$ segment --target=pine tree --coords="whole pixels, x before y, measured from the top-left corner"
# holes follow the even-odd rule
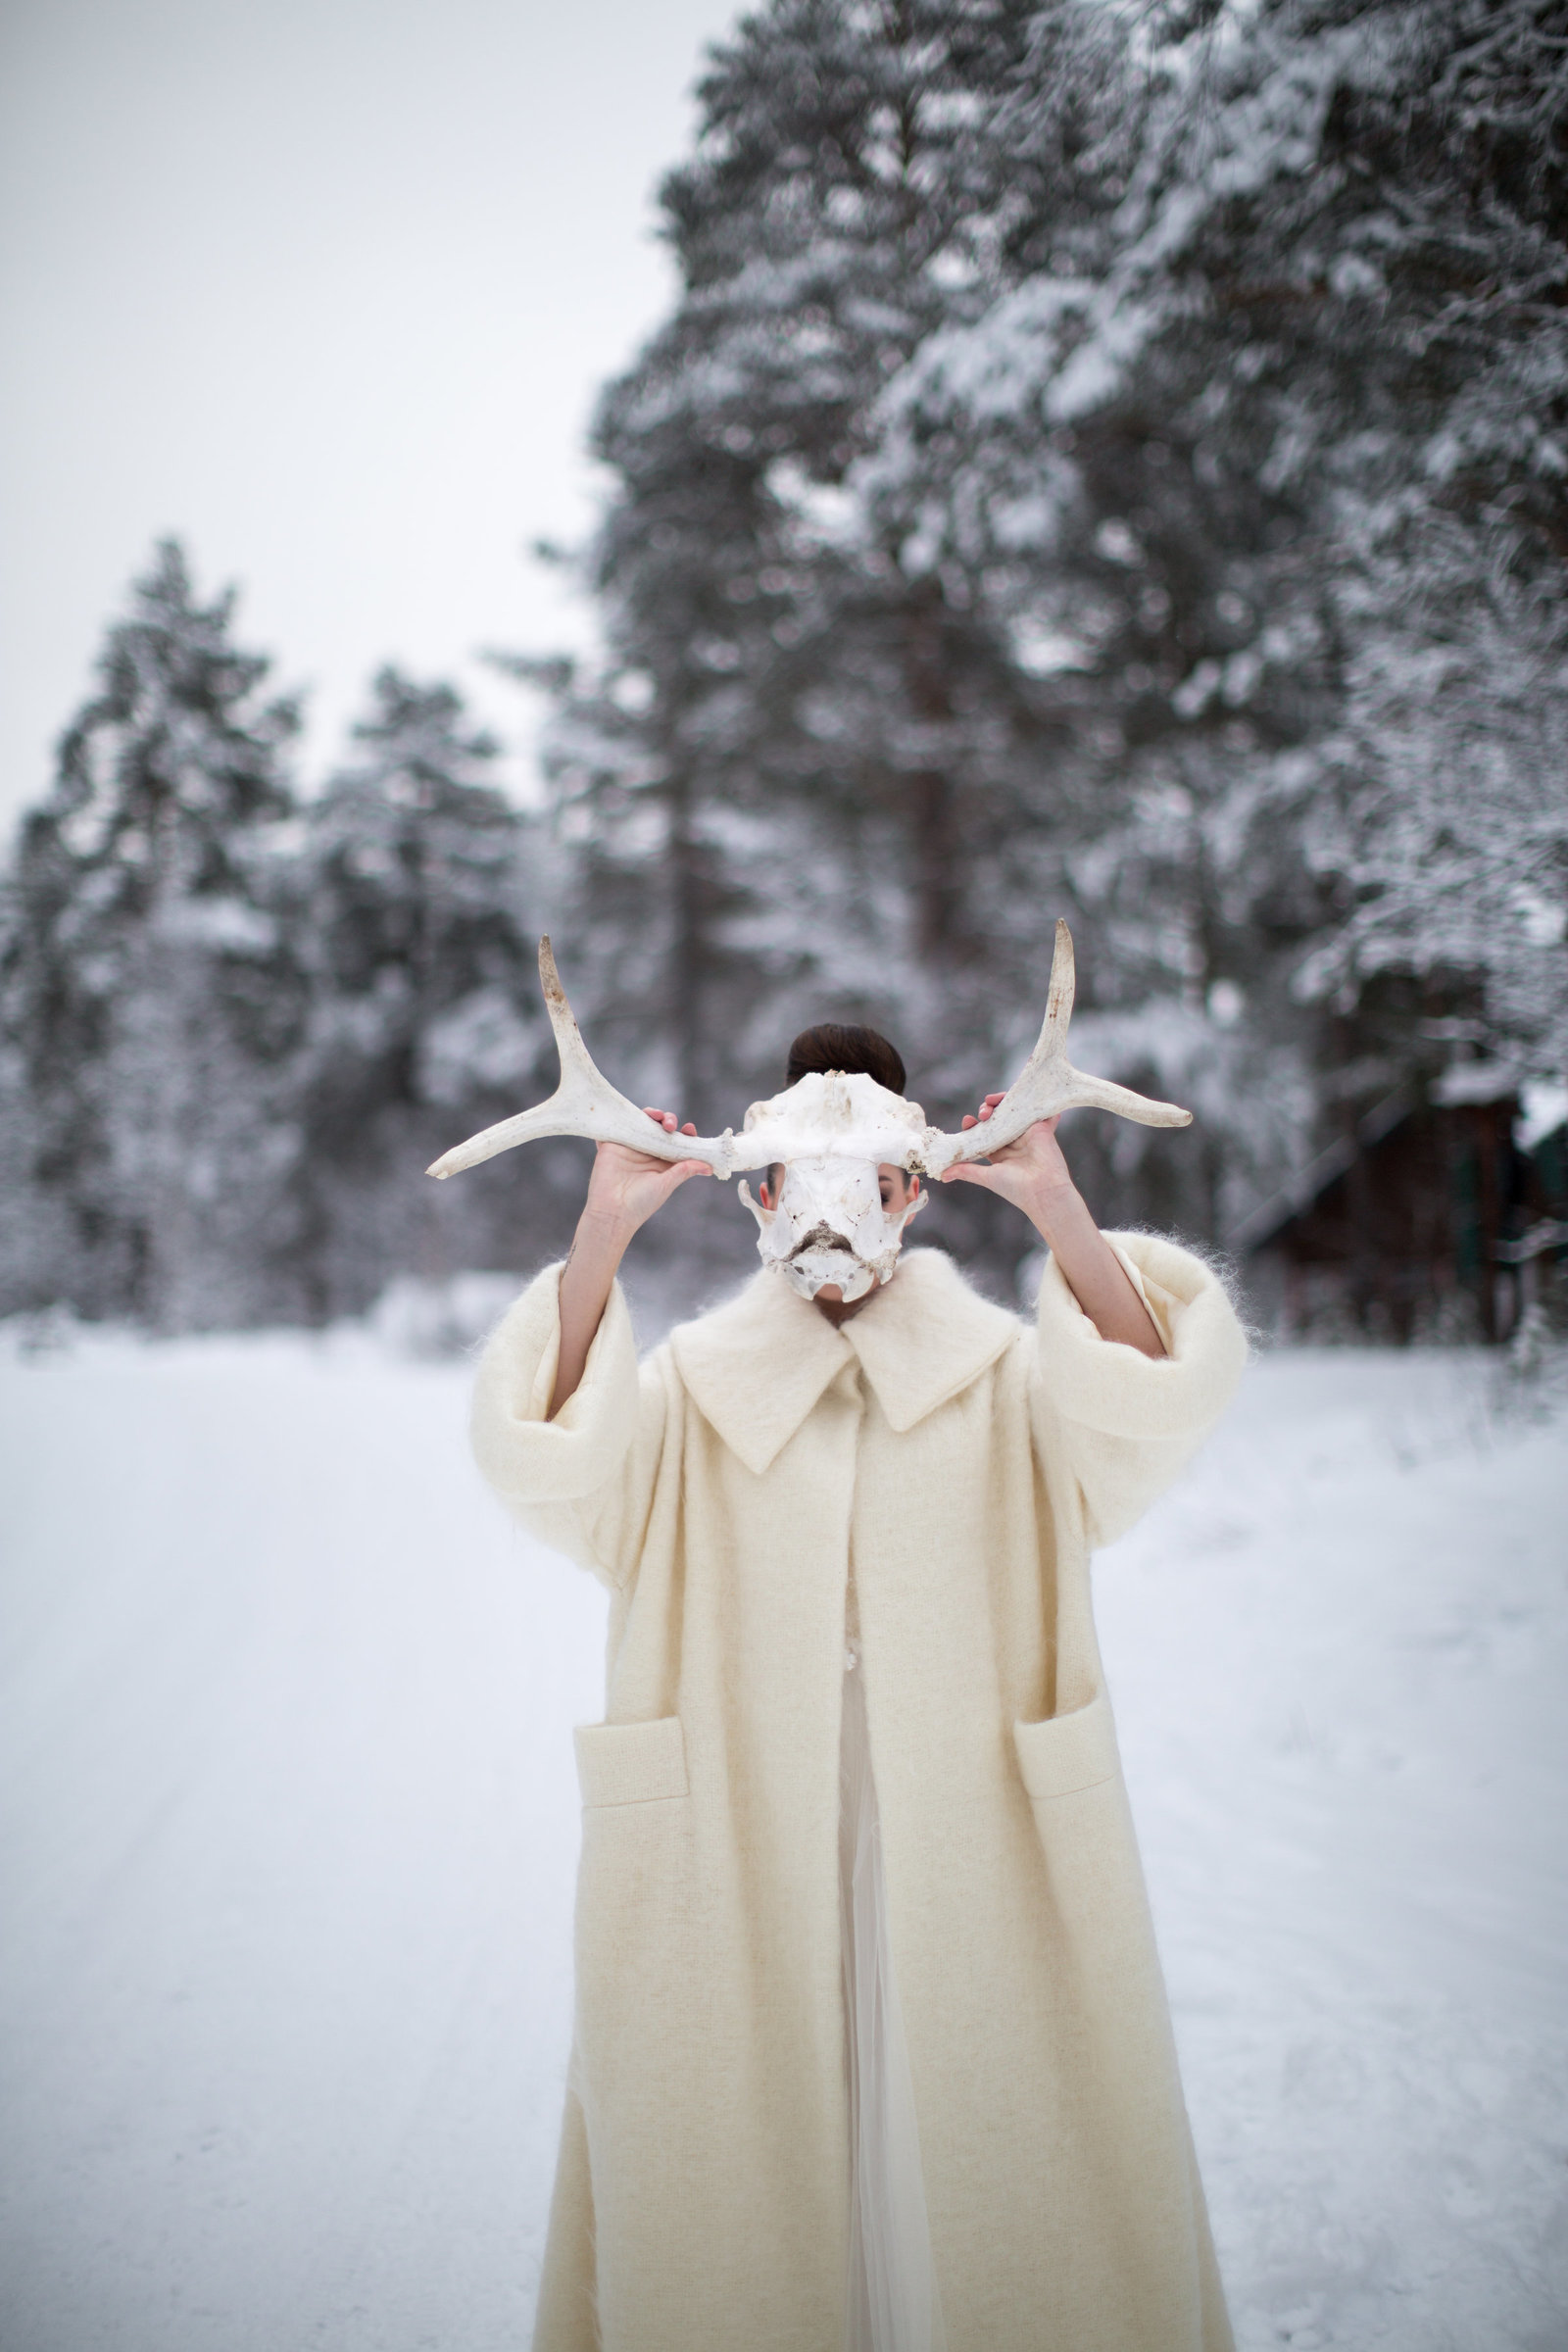
[[[941,561],[915,515],[851,499],[844,485],[880,448],[886,387],[933,336],[979,312],[1048,203],[1079,222],[1105,209],[1104,108],[1117,39],[1077,11],[1009,4],[841,6],[783,0],[744,23],[711,59],[696,156],[667,181],[662,201],[685,288],[666,326],[602,404],[595,445],[618,483],[589,567],[604,608],[611,660],[564,691],[549,755],[564,820],[580,860],[579,933],[609,944],[593,986],[595,1028],[652,1068],[662,1047],[680,1103],[707,1122],[773,1084],[792,1028],[830,1009],[868,1017],[907,1038],[927,1105],[950,1116],[1037,1021],[1060,887],[1064,777],[1058,701],[1025,674],[966,573]],[[991,204],[985,142],[1004,139],[1030,75],[1062,91],[1057,151],[1012,158],[1010,214]],[[993,1203],[952,1202],[950,1223],[990,1228]]]
[[[296,1237],[290,1185],[300,1139],[288,1116],[286,1073],[305,1012],[301,975],[278,908],[282,851],[293,804],[286,762],[299,721],[293,702],[262,699],[270,662],[231,642],[232,591],[202,605],[177,543],[167,541],[132,591],[129,614],[109,630],[95,694],[62,739],[53,792],[24,822],[9,892],[0,1006],[18,1105],[10,1125],[24,1134],[24,1187],[38,1210],[11,1240],[5,1293],[14,1306],[63,1298],[89,1316],[130,1315],[171,1328],[246,1319],[287,1300],[287,1263]]]
[[[735,1027],[721,979],[725,943],[739,938],[770,979],[789,972],[801,949],[780,939],[776,893],[822,892],[829,932],[835,897],[872,950],[851,981],[874,991],[876,966],[915,956],[959,960],[966,946],[962,879],[974,828],[956,821],[961,783],[943,757],[956,704],[984,678],[987,652],[947,609],[941,577],[880,538],[845,542],[834,529],[839,482],[872,435],[881,387],[954,304],[957,281],[971,277],[960,164],[973,100],[998,83],[1025,38],[1030,12],[1010,8],[832,7],[797,0],[745,22],[701,85],[706,121],[695,159],[668,180],[663,203],[688,288],[669,324],[602,406],[596,447],[621,483],[593,558],[617,658],[597,696],[571,710],[557,750],[558,775],[590,805],[596,845],[612,857],[622,813],[637,866],[656,808],[672,912],[669,960],[683,1030],[703,1039],[707,989]],[[802,812],[816,840],[811,875],[794,878]],[[891,880],[905,906],[891,922],[877,906],[875,884]],[[745,879],[771,855],[780,870],[763,897]],[[692,1062],[690,1085],[712,1076]]]
[[[547,1154],[474,1171],[453,1186],[436,1186],[422,1172],[443,1148],[548,1091],[549,1036],[540,1011],[536,968],[539,831],[488,780],[498,746],[468,724],[460,695],[447,684],[418,685],[389,665],[374,678],[370,712],[352,729],[359,756],[312,804],[299,885],[309,955],[313,1014],[300,1086],[308,1246],[317,1316],[361,1310],[398,1270],[430,1276],[542,1255],[561,1221]]]
[[[1274,0],[1259,11],[819,5],[773,0],[714,55],[696,153],[664,189],[683,287],[665,327],[603,406],[598,445],[617,483],[594,560],[612,659],[564,694],[552,757],[565,822],[582,848],[583,925],[612,932],[602,1008],[679,1047],[684,1100],[707,1117],[772,1058],[793,1024],[831,1005],[899,1027],[921,1090],[946,1113],[980,1063],[999,1079],[1023,1049],[1054,912],[1081,923],[1081,1049],[1147,1090],[1194,1101],[1202,1126],[1182,1143],[1086,1121],[1074,1142],[1104,1211],[1221,1237],[1322,1140],[1396,1086],[1431,1079],[1458,1039],[1561,1066],[1568,879],[1561,813],[1564,413],[1564,11],[1526,0]]]
[[[1017,283],[915,357],[883,403],[895,426],[862,494],[925,509],[950,559],[980,566],[1052,661],[1071,664],[1083,714],[1074,749],[1098,769],[1094,823],[1074,868],[1118,972],[1125,1007],[1099,1029],[1125,1073],[1162,1058],[1167,1091],[1205,1090],[1220,1120],[1212,1223],[1221,1231],[1309,1131],[1444,1060],[1459,1027],[1559,1067],[1564,1050],[1563,637],[1564,219],[1561,134],[1566,97],[1561,10],[1433,0],[1428,5],[1223,13],[1145,50],[1137,148],[1109,238]],[[1051,491],[1030,510],[1018,493],[1031,475]],[[1035,91],[1023,108],[1050,121],[1051,94]]]

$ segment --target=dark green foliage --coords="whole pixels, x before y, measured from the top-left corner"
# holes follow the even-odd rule
[[[1365,1092],[1432,1073],[1466,1036],[1546,1070],[1564,1055],[1568,837],[1562,813],[1565,425],[1564,10],[1465,0],[1137,17],[1072,7],[817,5],[774,0],[713,54],[696,152],[663,190],[683,288],[665,325],[603,404],[597,443],[617,486],[591,562],[612,653],[562,693],[552,772],[579,863],[578,934],[597,951],[591,1009],[679,1069],[684,1105],[710,1121],[763,1085],[790,1031],[811,1016],[863,1016],[901,1039],[915,1090],[942,1116],[1014,1063],[1036,1019],[1056,912],[1080,932],[1084,1057],[1198,1108],[1201,1129],[1180,1140],[1080,1121],[1073,1146],[1102,1210],[1222,1238]],[[1008,1235],[976,1228],[957,1237],[1004,1275]]]
[[[442,1147],[548,1091],[553,1073],[533,977],[533,939],[548,896],[564,978],[598,1059],[619,1086],[719,1128],[780,1085],[789,1038],[813,1019],[863,1020],[899,1042],[914,1096],[945,1125],[1018,1066],[1040,1020],[1056,914],[1078,935],[1077,1058],[1199,1113],[1183,1135],[1079,1117],[1067,1146],[1099,1214],[1225,1241],[1322,1149],[1468,1055],[1549,1077],[1568,1052],[1568,4],[1463,0],[1120,10],[1044,0],[770,0],[710,55],[696,145],[662,192],[680,285],[667,319],[601,402],[593,441],[613,487],[583,567],[603,616],[602,662],[517,664],[552,695],[550,840],[500,797],[455,695],[383,671],[351,766],[296,815],[285,771],[293,719],[167,550],[108,644],[101,692],[65,742],[55,794],[25,826],[9,891],[0,1041],[0,1249],[13,1302],[52,1297],[175,1322],[357,1309],[394,1273],[535,1261],[565,1234],[582,1150],[539,1148],[436,1189],[419,1172]],[[924,1227],[1006,1290],[1029,1234],[977,1191],[950,1187]],[[649,1234],[648,1254],[744,1269],[751,1228],[692,1186]]]
[[[372,712],[352,730],[361,756],[310,807],[297,886],[313,1010],[297,1087],[316,1315],[360,1311],[399,1270],[434,1277],[544,1255],[565,1213],[552,1201],[550,1156],[508,1159],[452,1185],[435,1185],[423,1171],[442,1150],[550,1089],[553,1055],[538,1001],[536,882],[528,857],[538,835],[485,778],[497,747],[466,728],[460,697],[446,685],[419,687],[390,667],[374,679]]]
[[[441,1150],[548,1088],[553,1058],[538,1003],[534,856],[540,833],[485,780],[496,747],[467,728],[459,696],[384,669],[355,739],[360,758],[303,810],[295,803],[285,762],[298,725],[292,705],[261,699],[268,663],[230,643],[231,598],[201,606],[172,543],[108,636],[98,692],[63,740],[55,792],[24,822],[5,899],[0,1039],[0,1312],[63,1301],[89,1317],[126,1317],[168,1328],[322,1319],[367,1308],[394,1278],[535,1261],[564,1238],[581,1173],[570,1148],[482,1169],[457,1187],[437,1187],[422,1171]]]
[[[181,553],[171,541],[133,591],[130,616],[110,630],[96,694],[62,740],[55,791],[24,821],[7,895],[3,972],[7,1152],[18,1187],[6,1270],[8,1306],[67,1298],[89,1315],[130,1315],[165,1325],[239,1321],[299,1305],[289,1271],[299,1233],[294,1177],[300,1142],[287,1081],[309,1009],[306,979],[284,912],[285,846],[292,805],[285,761],[298,722],[292,703],[261,699],[269,663],[229,642],[230,596],[205,607],[195,598]]]

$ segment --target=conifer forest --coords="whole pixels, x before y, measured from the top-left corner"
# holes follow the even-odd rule
[[[438,1186],[423,1171],[438,1152],[551,1092],[556,1064],[534,965],[547,927],[590,1049],[616,1085],[715,1131],[781,1085],[788,1040],[808,1019],[865,1019],[897,1040],[928,1116],[947,1125],[1016,1072],[1040,1023],[1056,916],[1078,939],[1077,1061],[1197,1113],[1181,1137],[1080,1115],[1064,1140],[1103,1224],[1152,1224],[1232,1252],[1313,1160],[1390,1100],[1423,1101],[1470,1069],[1548,1091],[1568,1070],[1568,14],[1561,0],[1294,0],[1120,8],[1080,0],[767,0],[708,56],[695,141],[660,192],[678,298],[597,406],[592,446],[610,483],[593,542],[565,552],[598,616],[593,658],[506,657],[545,714],[535,805],[497,788],[497,749],[448,684],[382,667],[333,772],[305,776],[283,648],[255,649],[224,579],[247,551],[159,544],[106,624],[95,679],[9,850],[0,902],[0,1314],[51,1306],[171,1330],[328,1320],[365,1311],[393,1278],[536,1265],[569,1236],[586,1146],[539,1145]],[[1026,1238],[989,1196],[963,1188],[926,1231],[1011,1298]],[[746,1269],[755,1235],[692,1189],[639,1245],[678,1265],[702,1225]]]

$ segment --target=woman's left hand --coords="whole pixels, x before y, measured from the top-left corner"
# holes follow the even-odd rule
[[[980,1185],[1007,1200],[1038,1223],[1053,1202],[1076,1193],[1072,1178],[1056,1135],[1059,1114],[1031,1125],[1018,1139],[988,1155],[988,1162],[968,1161],[956,1164],[944,1172],[941,1182],[964,1181]],[[965,1132],[987,1122],[1004,1097],[1000,1092],[987,1095],[977,1114],[965,1114],[960,1125]]]
[[[1120,1260],[1102,1235],[1073,1182],[1056,1137],[1057,1115],[1034,1123],[1021,1137],[989,1155],[989,1164],[972,1161],[952,1165],[940,1180],[976,1183],[1012,1202],[1034,1223],[1086,1315],[1105,1340],[1126,1344],[1151,1359],[1163,1359],[1164,1348],[1154,1323]],[[964,1131],[985,1124],[1004,1098],[994,1093],[985,1098],[978,1114],[963,1117]]]

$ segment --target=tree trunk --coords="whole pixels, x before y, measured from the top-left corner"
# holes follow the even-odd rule
[[[930,765],[906,776],[903,787],[908,826],[915,944],[920,956],[952,960],[960,950],[964,894],[963,864],[956,794],[946,772]],[[934,582],[922,582],[909,602],[906,634],[906,685],[911,714],[923,725],[939,727],[950,721],[954,712],[943,662],[941,588]]]

